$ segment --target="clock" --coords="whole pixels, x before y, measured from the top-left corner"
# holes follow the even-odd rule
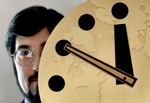
[[[136,1],[138,0],[128,0],[124,1],[116,0],[107,1],[97,0],[88,0],[74,9],[67,15],[66,15],[53,31],[47,41],[42,53],[39,70],[39,91],[42,103],[109,103],[149,103],[150,81],[149,74],[150,76],[150,6],[149,8],[150,2],[149,0]]]

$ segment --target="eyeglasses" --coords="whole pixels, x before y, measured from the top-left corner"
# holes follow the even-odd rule
[[[24,48],[22,49],[17,50],[13,55],[10,56],[13,56],[17,63],[23,66],[26,66],[32,63],[34,59],[35,55],[35,51],[36,52],[39,50],[29,49]]]

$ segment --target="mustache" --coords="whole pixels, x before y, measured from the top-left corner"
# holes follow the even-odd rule
[[[38,72],[36,72],[28,78],[29,84],[32,80],[37,79],[38,79]]]

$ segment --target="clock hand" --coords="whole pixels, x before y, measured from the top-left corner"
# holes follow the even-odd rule
[[[67,43],[66,44],[63,49],[66,51],[69,51],[67,52],[72,53],[77,56],[85,60],[95,66],[109,74],[122,82],[125,83],[130,86],[133,87],[137,79],[138,78],[136,78],[133,76],[125,72],[110,65],[96,58],[95,58],[88,54],[72,46],[70,45],[72,44]]]

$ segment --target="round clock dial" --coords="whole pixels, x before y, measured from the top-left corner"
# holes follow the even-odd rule
[[[149,103],[150,79],[149,77],[150,73],[150,17],[150,1],[148,0],[139,1],[135,0],[118,1],[114,0],[109,1],[95,0],[89,0],[82,4],[69,13],[57,26],[52,33],[49,38],[44,48],[41,58],[39,72],[39,90],[42,103],[109,103],[140,103],[144,101],[145,103]]]

